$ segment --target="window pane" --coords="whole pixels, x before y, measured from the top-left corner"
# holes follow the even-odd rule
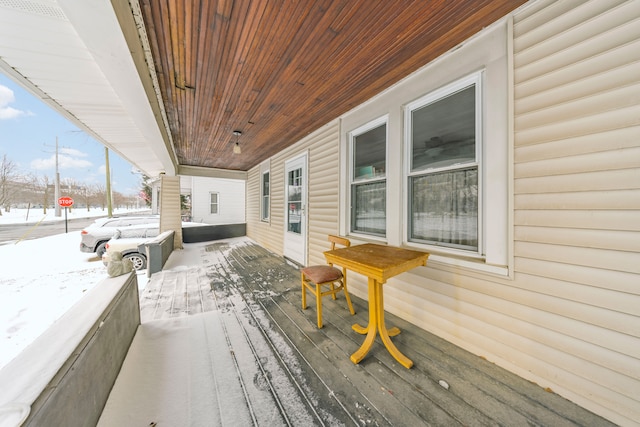
[[[265,173],[264,175],[263,173],[263,195],[268,195],[269,193],[269,173]]]
[[[216,193],[210,193],[210,213],[213,214],[217,214],[218,212],[218,194]]]
[[[477,168],[433,174],[410,178],[411,194],[411,239],[423,241],[452,247],[477,250],[478,246],[478,177]]]
[[[262,218],[263,220],[267,220],[269,217],[269,196],[267,195],[263,197],[263,201]]]
[[[353,145],[354,155],[354,162],[353,179],[356,180],[384,176],[385,172],[386,152],[386,123],[362,134],[355,136]]]
[[[302,196],[302,169],[298,169],[288,172],[288,201],[289,205],[287,211],[287,227],[288,231],[299,234],[301,234],[301,218]]]
[[[354,185],[352,187],[352,222],[351,229],[354,231],[385,236],[386,227],[386,181]]]
[[[265,220],[269,218],[269,195],[270,197],[269,188],[269,173],[263,173],[262,194],[262,214],[261,219]]]
[[[430,168],[440,168],[462,163],[475,162],[476,143],[475,126],[475,84],[412,112],[412,152],[411,167],[412,171]]]

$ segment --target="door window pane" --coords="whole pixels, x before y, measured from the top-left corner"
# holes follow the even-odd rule
[[[302,169],[296,169],[288,172],[288,204],[287,213],[288,231],[298,234],[301,234],[301,219],[302,197]]]

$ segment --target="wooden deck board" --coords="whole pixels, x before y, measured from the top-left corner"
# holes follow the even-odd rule
[[[294,265],[245,238],[213,242],[202,246],[197,266],[166,272],[151,280],[141,295],[142,321],[219,310],[234,318],[227,323],[235,332],[227,345],[253,352],[239,358],[241,376],[281,378],[282,385],[272,378],[271,393],[283,412],[283,422],[295,425],[332,425],[479,425],[539,425],[543,426],[612,425],[605,420],[555,394],[504,370],[491,363],[388,313],[386,317],[388,325],[398,326],[403,332],[391,340],[416,364],[409,370],[399,365],[386,350],[378,338],[371,351],[359,365],[354,365],[348,357],[361,346],[364,337],[351,330],[352,323],[367,324],[367,302],[352,295],[356,315],[350,315],[343,294],[335,301],[327,297],[323,299],[324,328],[317,329],[314,297],[308,294],[308,309],[302,310],[299,271]],[[295,410],[292,398],[303,405],[305,414],[286,414]],[[449,390],[439,385],[439,380],[447,381]],[[244,333],[246,341],[239,341],[239,333]]]

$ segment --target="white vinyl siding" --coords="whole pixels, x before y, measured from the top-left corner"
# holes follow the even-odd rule
[[[247,176],[247,182],[245,199],[246,211],[246,219],[247,235],[251,237],[258,242],[261,239],[257,237],[257,231],[254,225],[262,221],[259,221],[260,215],[260,207],[261,201],[259,196],[261,191],[260,186],[261,175],[259,166],[248,171]]]
[[[309,239],[308,264],[322,264],[327,263],[322,253],[329,249],[328,234],[338,234],[339,200],[339,132],[338,121],[334,121],[322,129],[309,149]]]
[[[339,173],[339,122],[334,120],[270,159],[271,214],[269,222],[260,221],[260,184],[261,180],[260,165],[253,168],[248,172],[247,215],[247,235],[263,246],[279,254],[283,254],[284,202],[284,164],[286,160],[304,152],[308,151],[308,198],[307,215],[309,227],[308,240],[308,264],[325,263],[323,253],[328,247],[327,235],[338,233]]]
[[[161,179],[160,194],[160,204],[161,208],[160,225],[160,233],[170,230],[175,230],[174,241],[174,248],[179,249],[183,247],[182,240],[182,227],[181,214],[180,191],[180,176],[170,176],[162,175]]]
[[[556,383],[551,388],[572,400],[622,425],[633,425],[640,417],[640,250],[640,89],[640,1],[562,2],[540,1],[516,17],[514,26],[515,132],[514,163],[514,238],[516,285],[521,303],[544,310],[545,315],[533,317],[528,335],[541,349],[533,353],[539,360],[530,372]]]
[[[220,178],[202,177],[193,177],[191,201],[192,207],[192,221],[197,222],[214,225],[231,224],[241,224],[245,222],[245,194],[246,182],[243,180]],[[211,211],[217,207],[217,212]]]

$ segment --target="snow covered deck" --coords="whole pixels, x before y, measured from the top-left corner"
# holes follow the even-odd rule
[[[317,329],[313,302],[307,311],[301,310],[300,277],[296,267],[245,237],[206,243],[186,244],[185,249],[172,253],[162,272],[154,274],[140,294],[142,321],[100,420],[100,426],[139,425],[143,426],[258,425],[268,426],[355,425],[391,425],[398,426],[439,425],[551,425],[555,426],[610,425],[607,421],[568,401],[387,313],[387,321],[401,328],[402,334],[392,339],[416,364],[410,371],[399,365],[378,341],[369,355],[357,366],[348,358],[361,344],[364,337],[350,330],[354,322],[367,323],[367,302],[352,296],[357,315],[350,317],[343,295],[336,300],[323,299],[324,329]]]

